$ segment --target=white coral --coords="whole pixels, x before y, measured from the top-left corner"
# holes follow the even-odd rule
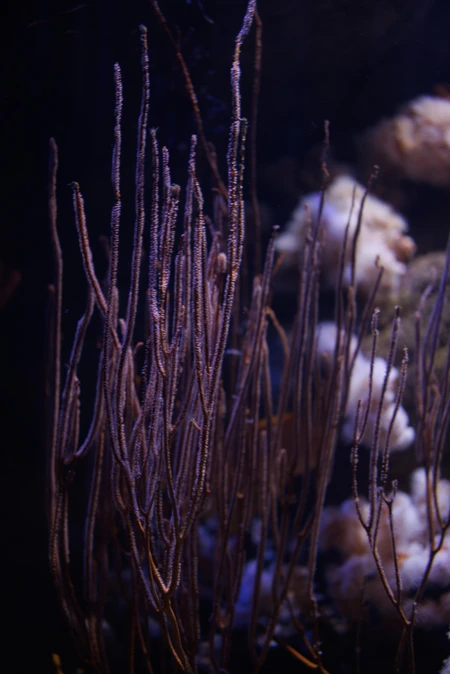
[[[389,205],[369,193],[364,204],[360,231],[356,249],[355,280],[358,289],[366,293],[370,292],[379,272],[375,264],[377,259],[384,268],[382,287],[390,293],[396,294],[400,278],[406,271],[405,261],[415,253],[415,245],[412,239],[404,234],[408,228],[406,220]],[[352,270],[351,251],[365,189],[349,176],[340,176],[333,181],[326,192],[321,221],[324,228],[324,243],[322,253],[322,267],[326,276],[326,280],[332,287],[338,281],[339,267],[346,229],[349,222],[348,238],[345,252],[344,269],[344,282],[350,283]],[[312,193],[304,197],[294,211],[285,231],[277,239],[276,246],[279,251],[289,254],[290,261],[295,263],[296,255],[302,248],[308,221],[316,222],[319,215],[321,197],[320,193]]]
[[[386,374],[387,364],[384,359],[376,357],[373,365],[371,398],[366,427],[362,443],[370,445],[373,439],[375,427],[379,423],[380,435],[380,448],[382,449],[390,429],[389,447],[393,451],[407,449],[413,442],[415,438],[415,431],[409,424],[409,418],[403,407],[399,406],[394,419],[396,391],[399,373],[395,367],[391,367],[385,393],[382,400],[384,381]],[[359,401],[362,401],[361,416],[361,421],[369,403],[371,363],[362,353],[357,353],[350,378],[348,395],[342,432],[343,437],[346,442],[351,442],[353,438],[356,415]],[[319,325],[317,329],[316,352],[319,357],[327,354],[328,358],[333,359],[337,335],[337,329],[335,324],[327,322]],[[352,336],[350,346],[350,357],[352,357],[356,348],[356,338]],[[377,418],[381,402],[381,410],[379,422]]]
[[[362,144],[372,157],[383,166],[393,169],[400,176],[418,182],[423,182],[436,186],[450,186],[450,101],[444,98],[429,96],[421,96],[402,107],[397,116],[383,120],[376,126],[365,133]]]
[[[364,582],[364,597],[383,617],[394,616],[395,610],[382,584],[370,547],[367,535],[358,518],[354,502],[346,501],[339,507],[331,507],[324,510],[321,526],[320,546],[322,550],[334,549],[341,553],[340,565],[330,565],[326,572],[330,592],[344,614],[351,619],[358,618],[360,610],[361,586]],[[395,496],[392,508],[392,516],[394,524],[395,550],[403,594],[403,607],[407,615],[411,614],[413,603],[411,596],[420,585],[432,557],[426,527],[426,515],[421,512],[410,495],[399,491]],[[447,623],[450,619],[450,536],[447,534],[438,553],[434,557],[427,582],[441,591],[436,598],[427,597],[417,606],[417,625],[424,629],[431,629]],[[384,572],[385,577],[395,597],[397,587],[396,568],[394,562],[394,552],[387,505],[383,504],[378,524],[376,547]],[[370,504],[361,497],[360,504],[363,518],[367,520]],[[435,545],[440,545],[440,538],[436,537]]]

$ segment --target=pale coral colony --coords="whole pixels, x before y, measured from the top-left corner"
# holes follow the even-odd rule
[[[385,573],[384,585],[378,573],[368,532],[362,523],[368,521],[370,508],[368,501],[360,498],[358,513],[353,497],[339,506],[325,507],[321,529],[320,547],[322,551],[339,551],[339,561],[328,565],[326,572],[328,589],[341,614],[351,622],[361,618],[361,587],[367,600],[388,625],[398,618],[395,607],[385,590],[387,585],[402,593],[404,611],[411,611],[415,593],[427,571],[428,586],[434,588],[434,594],[422,599],[417,609],[416,626],[423,630],[446,627],[450,621],[450,533],[448,527],[450,512],[450,482],[439,477],[440,466],[434,466],[437,476],[433,501],[427,505],[427,471],[423,466],[411,473],[409,492],[397,490],[392,506],[384,504],[380,511],[377,535],[377,551]],[[325,287],[335,288],[341,272],[341,252],[344,246],[343,279],[348,286],[354,274],[354,283],[361,297],[368,297],[382,265],[384,272],[374,301],[385,311],[392,311],[399,298],[400,287],[409,273],[409,264],[416,252],[416,244],[408,232],[408,222],[391,204],[371,193],[347,171],[338,168],[331,178],[324,195],[319,191],[303,196],[276,242],[277,249],[283,254],[286,268],[296,266],[312,223],[320,217],[323,228],[322,281]],[[393,118],[383,120],[358,138],[362,168],[377,163],[380,167],[384,194],[394,193],[401,181],[424,183],[446,190],[450,189],[450,100],[436,96],[422,96],[403,106]],[[378,403],[382,401],[378,420],[380,434],[390,433],[390,449],[394,451],[413,450],[416,432],[409,420],[409,411],[399,404],[393,415],[400,370],[392,366],[386,381],[386,358],[357,351],[357,337],[352,334],[349,349],[355,355],[341,433],[344,442],[352,444],[358,404],[365,405],[371,388],[372,403],[361,444],[370,447]],[[324,322],[317,326],[316,351],[319,357],[334,358],[338,331],[336,323]],[[352,260],[353,237],[358,227],[359,232]],[[435,281],[431,264],[427,283],[431,284]],[[394,522],[394,548],[389,521]],[[441,672],[450,672],[448,659]],[[447,295],[445,312],[449,308]]]

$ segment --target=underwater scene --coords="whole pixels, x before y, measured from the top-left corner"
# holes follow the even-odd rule
[[[0,398],[5,572],[1,583],[5,630],[1,669],[11,673],[94,674],[269,674],[313,672],[324,674],[450,674],[450,39],[450,4],[444,0],[98,0],[77,4],[55,1],[5,4],[1,43],[3,188],[0,234]]]

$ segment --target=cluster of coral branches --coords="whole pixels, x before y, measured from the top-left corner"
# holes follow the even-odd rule
[[[403,357],[395,390],[391,385],[398,340],[399,315],[394,316],[391,346],[379,385],[375,383],[378,327],[371,306],[384,269],[377,267],[372,291],[364,311],[359,313],[352,288],[358,227],[353,238],[353,255],[342,257],[336,276],[335,330],[331,350],[318,349],[319,281],[322,240],[320,215],[308,224],[301,260],[297,309],[289,339],[270,306],[276,232],[269,243],[263,273],[255,278],[245,321],[239,284],[245,233],[243,190],[246,125],[240,106],[240,49],[254,19],[255,3],[251,1],[238,37],[231,74],[233,107],[228,156],[227,200],[218,195],[214,221],[205,215],[203,194],[196,175],[196,137],[192,137],[185,192],[172,182],[168,149],[159,147],[156,132],[148,130],[149,82],[146,30],[141,28],[143,88],[137,143],[134,239],[127,303],[119,302],[118,274],[119,262],[122,87],[120,68],[115,69],[116,108],[112,176],[114,194],[107,280],[98,278],[89,241],[83,198],[78,184],[73,185],[74,213],[87,284],[87,305],[77,327],[63,383],[61,379],[63,262],[57,231],[57,147],[51,142],[50,217],[57,273],[52,292],[52,363],[53,417],[50,464],[50,563],[60,602],[81,658],[95,673],[115,669],[108,651],[117,610],[129,627],[123,639],[129,671],[159,671],[160,658],[168,658],[185,673],[207,668],[225,672],[232,655],[235,632],[244,625],[254,672],[260,670],[275,640],[311,669],[326,672],[321,650],[320,609],[315,587],[324,503],[340,429],[349,421],[349,395],[365,329],[372,324],[373,348],[366,370],[366,396],[354,405],[352,427],[355,515],[364,531],[377,574],[403,628],[398,658],[408,651],[411,668],[414,659],[412,635],[417,608],[448,529],[448,515],[439,507],[438,490],[440,464],[450,412],[449,362],[440,381],[435,376],[434,362],[449,259],[429,326],[423,331],[418,313],[417,388],[419,423],[416,435],[426,477],[424,493],[429,555],[413,600],[405,604],[396,544],[395,490],[389,480],[389,446],[407,375],[407,353]],[[86,493],[82,584],[70,560],[79,537],[73,518],[72,497],[78,488],[77,507]],[[95,401],[87,422],[79,370],[83,358],[98,360]],[[362,503],[358,491],[358,447],[363,442],[371,446],[369,501]],[[379,549],[382,525],[391,532],[393,573],[387,576]],[[85,339],[97,314],[104,328],[100,347],[92,354]],[[145,212],[147,139],[152,163],[150,214]],[[275,393],[272,377],[273,349],[283,352],[280,380]],[[302,639],[302,649],[292,647],[283,636],[282,624],[290,624]],[[142,287],[144,260],[148,265],[146,289]]]

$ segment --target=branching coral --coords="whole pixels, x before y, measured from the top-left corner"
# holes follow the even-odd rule
[[[206,483],[211,467],[211,439],[220,420],[221,376],[242,254],[244,230],[242,189],[243,171],[242,157],[246,127],[240,115],[239,70],[239,49],[251,25],[255,7],[251,1],[237,40],[232,79],[234,114],[230,135],[229,162],[228,237],[221,252],[218,232],[207,252],[203,197],[196,175],[196,136],[191,141],[184,219],[184,235],[178,253],[174,256],[175,233],[181,189],[171,181],[168,149],[159,149],[155,131],[151,132],[153,172],[147,296],[144,302],[149,327],[145,340],[143,368],[138,372],[138,347],[135,342],[145,219],[144,185],[149,101],[149,75],[146,28],[141,28],[142,66],[143,80],[136,163],[135,221],[129,292],[125,318],[121,318],[118,287],[119,239],[121,216],[120,168],[122,135],[122,86],[120,66],[115,67],[116,108],[112,176],[115,199],[111,219],[111,248],[106,292],[97,276],[90,247],[83,198],[78,183],[73,185],[74,214],[88,287],[87,309],[78,323],[61,398],[59,385],[61,346],[62,257],[58,238],[56,202],[57,149],[54,140],[51,144],[50,217],[57,273],[54,290],[53,355],[53,421],[50,460],[50,565],[63,611],[82,656],[94,671],[108,671],[102,623],[97,617],[104,611],[104,597],[109,586],[108,555],[115,554],[117,565],[125,567],[135,587],[133,603],[135,637],[144,642],[142,612],[161,616],[160,627],[174,660],[185,672],[193,672],[198,631],[194,623],[186,635],[180,615],[194,612],[198,601],[196,561],[192,560],[192,549],[196,544],[198,519],[205,500]],[[87,453],[94,457],[86,514],[84,549],[84,602],[74,595],[70,573],[69,492],[78,465]],[[85,336],[96,307],[103,324],[103,338],[98,360],[96,399],[86,439],[80,442],[80,383],[77,373],[85,345]],[[120,537],[126,539],[126,552],[122,560]],[[109,548],[114,539],[118,543],[114,553]],[[187,584],[195,589],[192,594],[186,591]]]

